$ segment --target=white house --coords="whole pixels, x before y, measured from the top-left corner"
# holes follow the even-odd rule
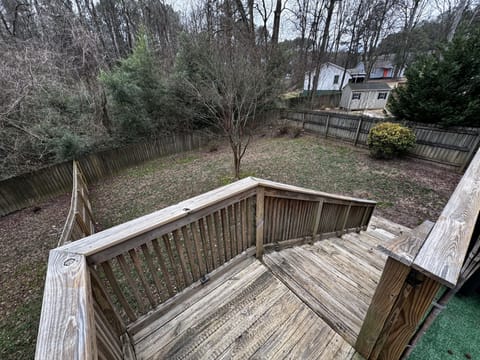
[[[349,110],[383,109],[386,105],[391,89],[388,84],[381,82],[370,82],[368,83],[350,83],[346,85],[342,91],[342,94],[340,102],[340,107]]]
[[[348,83],[351,78],[351,74],[347,71],[347,73],[344,68],[330,62],[325,62],[327,63],[322,64],[320,70],[320,75],[317,88],[317,92],[334,91],[339,91]],[[304,91],[310,91],[313,89],[313,85],[315,72],[312,71],[305,74],[304,87]],[[345,72],[345,77],[342,85],[342,79]]]

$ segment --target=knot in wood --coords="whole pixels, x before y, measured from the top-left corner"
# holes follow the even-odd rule
[[[72,258],[68,258],[70,259],[66,259],[64,262],[64,266],[66,266],[66,267],[70,266],[76,262],[76,259]]]

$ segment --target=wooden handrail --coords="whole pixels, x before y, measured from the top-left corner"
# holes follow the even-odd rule
[[[125,331],[132,332],[150,321],[147,315],[164,311],[175,297],[181,296],[181,290],[192,291],[209,279],[209,274],[222,267],[226,267],[239,256],[250,256],[255,253],[260,259],[265,248],[291,239],[298,240],[329,234],[335,234],[366,228],[374,208],[375,202],[325,193],[255,178],[247,178],[178,203],[153,213],[64,245],[53,251],[49,264],[39,337],[38,358],[50,347],[42,343],[54,339],[60,343],[67,341],[78,344],[78,348],[72,353],[85,354],[83,347],[90,349],[89,354],[93,354],[95,349],[84,342],[89,336],[95,338],[95,329],[84,324],[94,321],[97,328],[97,342],[106,336],[115,339],[115,343],[125,338]],[[67,254],[81,259],[91,277],[92,285],[84,279],[84,269],[82,264],[82,275],[81,297],[76,291],[65,289],[67,297],[78,296],[67,304],[60,315],[54,310],[62,301],[63,292],[54,289],[68,283],[66,279],[58,281],[57,271],[68,278],[68,271],[62,263],[55,260],[58,254]],[[71,324],[65,322],[65,313],[76,312],[80,305],[78,301],[85,303],[89,310],[83,314],[75,331],[71,332]],[[105,323],[112,328],[105,334]],[[48,331],[56,333],[49,338]],[[82,329],[89,329],[85,335]],[[100,345],[98,351],[104,350]]]
[[[88,191],[86,182],[78,162],[74,160],[72,167],[72,175],[73,181],[71,201],[69,212],[57,246],[61,246],[94,233],[94,221],[90,202],[87,195]]]
[[[186,218],[211,206],[251,190],[255,191],[258,186],[268,188],[294,192],[295,193],[319,197],[323,197],[334,200],[347,201],[374,206],[376,203],[372,201],[338,195],[334,195],[322,192],[251,177],[249,177],[233,183],[213,190],[152,213],[105,230],[82,239],[70,244],[60,247],[62,250],[80,254],[90,256],[111,247],[125,242],[130,239],[134,238],[159,228],[164,225]]]
[[[464,175],[457,186],[428,237],[420,250],[413,263],[413,267],[452,289],[456,285],[466,256],[480,209],[480,151],[478,151]]]

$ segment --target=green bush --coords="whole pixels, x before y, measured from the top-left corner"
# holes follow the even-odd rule
[[[367,142],[372,156],[379,158],[384,158],[388,159],[396,156],[400,156],[404,154],[415,145],[415,135],[412,130],[399,124],[384,122],[385,123],[380,123],[371,128],[369,133]]]

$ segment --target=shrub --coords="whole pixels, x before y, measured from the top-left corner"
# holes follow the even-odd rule
[[[384,158],[388,159],[397,156],[401,156],[414,146],[416,138],[414,133],[410,129],[399,124],[384,122],[385,123],[380,123],[371,128],[369,133],[367,142],[372,156],[379,158]]]

